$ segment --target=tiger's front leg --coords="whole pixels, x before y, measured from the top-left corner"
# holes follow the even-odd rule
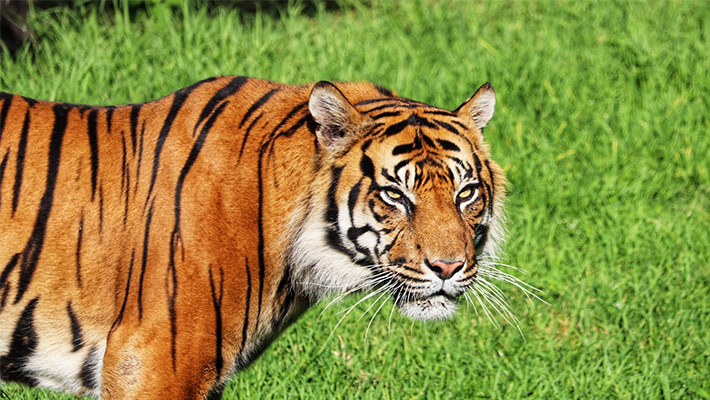
[[[109,335],[102,373],[101,399],[206,399],[214,386],[218,386],[219,382],[214,356],[205,354],[206,343],[213,343],[216,338],[203,334],[212,328],[197,323],[188,327],[194,334],[180,336],[175,351],[178,358],[173,359],[173,354],[170,321],[163,319],[150,320],[144,315],[141,321],[124,319]]]
[[[161,268],[152,268],[149,263],[143,275],[140,263],[136,263],[127,281],[124,301],[119,310],[113,327],[109,335],[102,373],[101,399],[195,399],[220,398],[220,389],[229,376],[240,348],[244,314],[239,315],[243,307],[236,308],[237,312],[226,313],[241,301],[240,291],[229,283],[222,268],[195,262],[181,264],[178,269],[184,273],[176,276],[176,281],[170,280],[171,274],[160,274]],[[187,254],[185,262],[191,258]]]

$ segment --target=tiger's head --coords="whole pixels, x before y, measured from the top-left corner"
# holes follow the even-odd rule
[[[493,115],[496,94],[490,84],[485,84],[466,102],[451,112],[399,97],[376,98],[352,104],[340,90],[328,82],[320,82],[313,87],[309,102],[309,109],[315,123],[318,151],[318,171],[309,196],[308,204],[295,227],[295,237],[289,257],[296,283],[302,293],[315,301],[332,292],[345,293],[370,289],[374,295],[390,295],[403,314],[416,319],[425,320],[448,318],[455,313],[459,297],[476,282],[479,263],[493,259],[504,236],[503,220],[504,176],[499,166],[491,160],[481,132]]]

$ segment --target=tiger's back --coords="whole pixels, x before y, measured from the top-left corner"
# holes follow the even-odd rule
[[[323,294],[317,287],[367,287],[354,279],[366,279],[364,248],[373,244],[372,257],[387,257],[387,252],[404,251],[387,236],[404,228],[374,228],[385,217],[379,216],[357,229],[341,218],[349,214],[353,224],[366,219],[353,217],[355,202],[396,215],[398,205],[382,193],[373,204],[372,196],[381,191],[373,171],[386,173],[387,166],[369,168],[361,161],[337,166],[349,157],[355,159],[371,145],[355,145],[358,135],[383,137],[381,146],[395,159],[418,149],[416,144],[391,148],[386,136],[406,139],[426,128],[448,136],[457,130],[482,129],[492,113],[471,116],[485,122],[446,123],[457,115],[397,97],[387,90],[367,83],[292,86],[242,77],[209,78],[154,102],[114,107],[97,107],[37,101],[0,92],[0,379],[110,398],[202,398],[217,394],[230,375],[253,361],[283,328]],[[483,232],[500,228],[503,173],[488,157],[479,137],[461,135],[457,144],[440,138],[431,144],[442,152],[468,151],[479,153],[469,160],[450,159],[455,172],[430,174],[433,178],[481,184],[480,200],[467,204],[470,222],[451,226],[471,236],[462,243],[469,259]],[[428,267],[446,281],[451,275],[470,286],[478,267],[472,264],[443,274],[425,260]],[[442,290],[460,292],[445,285],[432,297],[440,315],[449,315],[453,309]],[[431,305],[407,294],[400,307],[415,315]],[[326,263],[348,265],[329,273]],[[356,267],[363,269],[353,276],[339,273]],[[371,179],[366,192],[362,179]],[[426,116],[443,120],[427,123]],[[432,241],[431,248],[446,247]]]

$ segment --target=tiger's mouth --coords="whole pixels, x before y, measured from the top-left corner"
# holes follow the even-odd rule
[[[402,314],[413,319],[427,321],[448,319],[454,315],[458,306],[458,298],[449,295],[441,291],[431,296],[413,299],[403,299],[396,302]]]
[[[409,285],[405,285],[406,289],[394,290],[392,296],[395,304],[403,315],[415,320],[428,321],[449,319],[456,313],[460,299],[473,283],[471,278],[466,279],[467,283],[460,282],[460,279],[452,279],[438,280],[431,278],[428,282],[413,287]],[[474,273],[474,277],[478,274]]]

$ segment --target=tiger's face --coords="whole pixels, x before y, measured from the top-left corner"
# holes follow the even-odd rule
[[[319,252],[322,260],[312,261],[314,270],[301,276],[307,280],[305,291],[311,291],[308,285],[345,290],[362,289],[374,290],[375,294],[389,295],[406,316],[423,320],[448,318],[455,313],[459,297],[475,283],[480,257],[493,257],[502,231],[503,176],[501,170],[489,157],[487,147],[483,144],[481,131],[492,115],[495,98],[491,87],[484,85],[472,98],[454,113],[398,98],[391,98],[351,105],[337,89],[326,87],[324,104],[315,104],[311,96],[311,112],[319,125],[317,134],[325,152],[321,177],[328,180],[327,188],[323,184],[324,206],[310,210],[306,228],[318,226],[327,251]]]

